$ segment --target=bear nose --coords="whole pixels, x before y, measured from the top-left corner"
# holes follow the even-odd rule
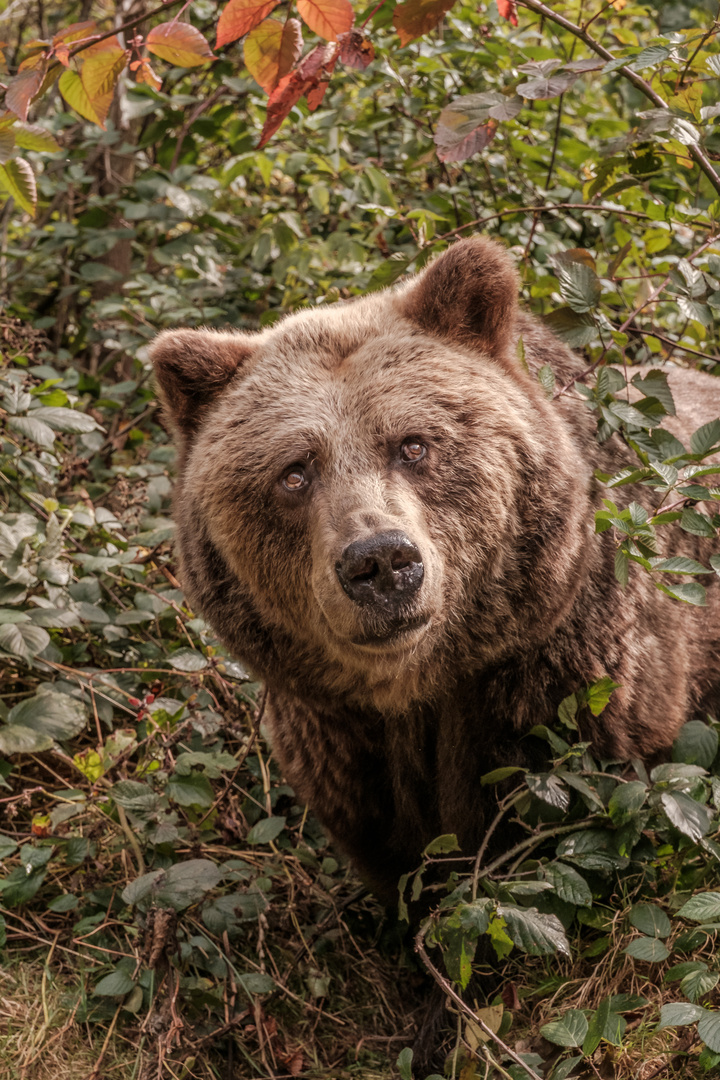
[[[344,590],[355,603],[379,606],[397,606],[417,592],[424,578],[424,569],[421,555],[416,545],[401,531],[389,531],[352,543],[346,547],[336,567],[337,575]]]

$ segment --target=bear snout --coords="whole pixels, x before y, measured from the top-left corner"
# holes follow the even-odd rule
[[[372,607],[377,610],[392,613],[412,599],[421,587],[425,574],[421,553],[415,543],[401,531],[387,531],[349,544],[344,550],[336,566],[336,572],[343,590],[356,604]]]

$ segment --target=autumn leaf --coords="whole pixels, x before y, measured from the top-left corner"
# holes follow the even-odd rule
[[[487,147],[492,141],[497,131],[498,123],[495,119],[489,119],[486,123],[482,124],[465,136],[458,135],[453,129],[438,122],[434,138],[436,145],[439,160],[443,162],[462,162]]]
[[[518,26],[517,9],[517,5],[516,0],[497,0],[497,6],[500,15],[507,20],[514,26]]]
[[[345,66],[359,70],[365,70],[375,57],[374,43],[359,29],[352,29],[348,32],[337,37],[340,48],[339,59]]]
[[[336,44],[317,46],[308,54],[297,68],[281,79],[268,101],[266,117],[259,144],[259,149],[263,147],[278,129],[291,110],[303,96],[307,95],[308,101],[311,111],[319,105],[325,92],[331,74],[337,60],[339,51]]]
[[[97,32],[97,23],[93,20],[92,20],[72,24],[56,33],[53,38],[53,45],[57,46],[60,42],[65,44],[87,38]]]
[[[0,130],[0,163],[3,164],[11,158],[16,144],[14,132],[9,128]]]
[[[30,103],[42,84],[44,73],[41,69],[24,71],[15,76],[8,84],[5,96],[5,106],[23,121],[27,119]]]
[[[435,28],[443,16],[454,6],[455,0],[407,0],[397,6],[394,13],[394,26],[400,38],[401,46],[405,45]]]
[[[236,40],[248,33],[263,21],[277,5],[281,0],[230,0],[223,10],[218,21],[217,31],[216,48]]]
[[[6,190],[25,211],[34,217],[37,200],[36,181],[31,166],[24,160],[20,158],[10,160],[0,166],[0,186]]]
[[[244,57],[246,66],[251,75],[268,94],[272,93],[281,78],[288,74],[299,57],[302,49],[302,32],[300,22],[296,19],[289,19],[284,23],[274,19],[267,19],[247,35],[244,44]]]
[[[112,47],[103,51],[98,52],[84,60],[81,72],[81,78],[82,84],[96,112],[95,101],[103,101],[107,96],[111,99],[120,74],[126,65],[128,54],[121,47]]]
[[[101,99],[91,101],[79,75],[71,69],[66,69],[59,79],[58,86],[61,95],[68,105],[86,119],[96,124],[104,129],[107,115],[112,101],[112,93]]]
[[[327,40],[335,41],[339,34],[348,32],[352,27],[354,20],[353,10],[348,0],[297,0],[297,6],[298,12],[304,21],[312,31]]]
[[[215,59],[209,44],[201,32],[189,23],[171,22],[154,27],[147,35],[145,42],[148,51],[179,67],[193,67]]]
[[[51,133],[39,125],[24,123],[15,123],[11,129],[18,147],[35,151],[56,152],[62,148]]]
[[[134,69],[135,73],[136,82],[147,84],[156,90],[160,89],[162,82],[155,72],[147,58],[143,58]]]

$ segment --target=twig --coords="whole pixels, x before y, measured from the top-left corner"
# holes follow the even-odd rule
[[[613,54],[598,42],[585,30],[559,14],[539,0],[518,0],[521,5],[561,27],[585,43],[587,47],[607,61],[613,61],[617,59]],[[633,84],[637,89],[657,107],[669,111],[669,105],[653,88],[650,84],[625,64],[618,69],[620,74]],[[687,147],[688,156],[692,158],[709,180],[716,192],[720,195],[720,177],[703,151],[697,145]]]
[[[432,963],[425,948],[424,938],[431,925],[429,919],[424,926],[419,930],[415,938],[414,947],[423,964],[444,992],[449,996],[462,1012],[470,1018],[489,1038],[493,1039],[503,1052],[517,1065],[522,1068],[531,1080],[541,1080],[537,1073],[528,1065],[483,1021],[476,1014],[463,1000],[450,983]]]

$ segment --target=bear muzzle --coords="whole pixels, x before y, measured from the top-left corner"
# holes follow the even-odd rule
[[[351,543],[344,549],[335,569],[342,588],[354,603],[370,609],[388,624],[388,630],[394,629],[393,624],[406,622],[403,616],[421,588],[425,574],[421,553],[415,543],[401,531],[394,530],[380,533]]]

